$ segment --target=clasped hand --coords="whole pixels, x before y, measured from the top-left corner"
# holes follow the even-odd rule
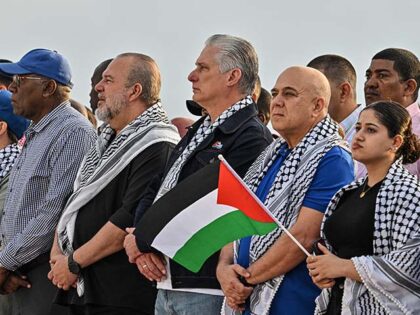
[[[227,304],[233,309],[239,311],[243,311],[245,308],[245,303],[247,299],[253,291],[253,287],[246,286],[240,281],[240,277],[242,277],[246,280],[252,275],[246,269],[237,264],[225,264],[219,263],[216,273],[217,274],[217,278],[226,297]]]
[[[126,231],[128,234],[125,238],[124,243],[124,247],[130,263],[135,263],[137,267],[141,274],[151,281],[162,281],[166,276],[166,269],[165,265],[166,263],[163,257],[157,254],[153,253],[142,253],[138,248],[136,242],[135,237],[133,233],[135,229],[133,228],[127,228]]]
[[[26,276],[13,272],[3,269],[0,273],[0,294],[1,294],[5,295],[10,294],[16,291],[22,287],[27,288],[31,288],[31,285]]]
[[[50,262],[51,270],[48,274],[48,279],[56,286],[60,289],[68,290],[72,287],[76,287],[76,284],[78,276],[70,272],[68,265],[68,257],[62,254],[59,254],[51,258]]]

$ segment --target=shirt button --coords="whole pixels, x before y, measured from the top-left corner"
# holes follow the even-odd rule
[[[344,284],[339,284],[339,289],[344,289]]]

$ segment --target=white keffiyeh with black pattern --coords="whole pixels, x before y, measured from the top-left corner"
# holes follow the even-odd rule
[[[368,314],[373,315],[392,314],[420,314],[420,184],[418,178],[409,173],[398,159],[390,168],[380,188],[376,199],[375,214],[375,225],[373,245],[373,256],[367,256],[355,257],[351,259],[362,280],[362,283],[349,279],[345,279],[342,307],[342,314]],[[334,197],[328,207],[321,229],[321,235],[325,240],[325,235],[322,230],[326,219],[332,214],[344,192],[356,189],[364,184],[363,178],[341,189]],[[330,289],[324,289],[316,300],[317,304],[316,314],[325,314],[329,303]],[[331,246],[327,243],[328,248],[332,250]]]
[[[282,223],[288,229],[295,223],[307,191],[313,179],[319,163],[327,152],[335,146],[344,145],[342,138],[338,135],[338,125],[328,115],[311,130],[306,135],[289,154],[280,167],[273,184],[264,203],[267,207]],[[255,192],[270,167],[274,162],[282,145],[286,143],[284,139],[276,139],[257,159],[249,169],[244,180],[251,189]],[[283,279],[282,275],[255,286],[250,298],[250,304],[251,314],[265,315],[269,313],[271,303]],[[250,247],[250,263],[254,262],[265,253],[282,234],[282,230],[278,228],[265,236],[252,236]],[[242,314],[231,309],[225,302],[221,314]],[[238,252],[239,240],[235,244],[235,256]]]
[[[14,164],[16,159],[19,155],[20,154],[20,150],[17,144],[11,144],[4,147],[6,148],[0,149],[0,182],[8,175],[9,175],[11,169]]]
[[[209,135],[213,133],[216,128],[221,125],[230,117],[237,112],[253,103],[251,96],[248,96],[233,105],[226,110],[212,123],[210,117],[207,116],[185,149],[172,166],[165,177],[155,198],[154,202],[155,202],[170,190],[177,184],[179,175],[185,163],[191,154]]]
[[[73,193],[69,198],[67,202],[57,228],[58,239],[59,245],[64,254],[68,255],[73,252],[73,243],[75,224],[79,210],[91,200],[100,192],[136,157],[147,148],[156,143],[161,142],[167,142],[175,144],[180,140],[177,130],[169,121],[166,113],[161,106],[160,103],[156,103],[125,127],[121,132],[116,135],[114,130],[108,125],[105,126],[95,145],[91,149],[86,156],[80,168],[75,181]],[[82,296],[84,292],[84,285],[83,278],[80,276],[77,283],[77,291],[79,296]]]

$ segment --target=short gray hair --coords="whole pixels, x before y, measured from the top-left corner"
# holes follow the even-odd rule
[[[216,34],[207,39],[205,43],[206,46],[213,46],[219,48],[219,51],[216,56],[217,61],[219,65],[220,72],[224,73],[238,67],[242,72],[242,76],[239,82],[239,89],[242,93],[251,94],[253,92],[258,75],[258,58],[254,47],[247,41],[241,38],[229,35]]]
[[[138,53],[124,53],[117,56],[116,58],[130,57],[134,59],[127,77],[126,87],[129,87],[139,82],[142,86],[142,92],[140,97],[149,107],[160,100],[160,96],[161,80],[160,71],[155,61],[150,57],[146,55]]]

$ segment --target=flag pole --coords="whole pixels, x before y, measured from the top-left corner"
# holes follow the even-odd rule
[[[264,209],[264,210],[283,231],[286,235],[290,237],[293,242],[309,257],[311,255],[304,247],[287,229],[266,207],[250,188],[247,186],[235,171],[224,158],[221,154],[217,156],[219,157],[218,158],[231,172],[239,181],[244,187],[247,191],[254,199],[259,205],[260,207]]]

